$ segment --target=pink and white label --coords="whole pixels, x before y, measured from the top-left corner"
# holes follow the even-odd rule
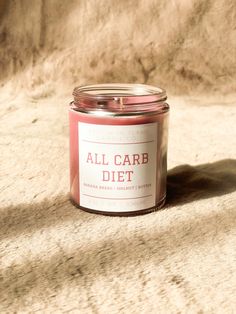
[[[134,125],[98,125],[78,122],[79,144],[79,169],[80,191],[80,205],[84,207],[96,210],[114,212],[124,212],[135,211],[149,208],[155,206],[156,194],[156,174],[157,152],[157,123],[153,123]]]

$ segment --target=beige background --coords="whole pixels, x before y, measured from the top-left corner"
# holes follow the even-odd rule
[[[236,127],[236,1],[217,0],[213,1],[124,1],[0,0],[0,246],[0,313],[7,313],[220,313],[234,313],[236,306]],[[159,85],[167,89],[171,106],[168,160],[169,167],[167,204],[164,210],[138,217],[126,218],[107,217],[85,213],[75,208],[68,200],[69,181],[68,174],[68,123],[67,110],[74,85],[100,82],[135,82]]]
[[[69,0],[37,0],[33,1],[25,0],[0,0],[0,16],[1,20],[0,29],[0,79],[5,81],[24,71],[24,79],[20,86],[37,89],[43,85],[48,85],[48,93],[58,94],[58,83],[68,83],[70,87],[76,84],[84,84],[90,82],[136,82],[149,83],[165,87],[170,91],[183,93],[205,91],[235,92],[236,64],[236,6],[235,1],[216,0],[212,1],[200,0],[167,1],[163,0],[158,1],[152,0],[145,1],[127,0],[98,1],[94,0],[87,1]],[[56,86],[50,86],[56,80]]]

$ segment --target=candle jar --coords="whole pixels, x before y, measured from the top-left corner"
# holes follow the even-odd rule
[[[156,87],[139,84],[99,84],[80,87],[76,87],[73,92],[74,100],[70,105],[69,111],[70,129],[70,195],[72,202],[80,208],[87,211],[100,214],[129,216],[151,212],[164,206],[166,196],[167,152],[168,114],[169,107],[166,102],[167,96],[164,90]]]

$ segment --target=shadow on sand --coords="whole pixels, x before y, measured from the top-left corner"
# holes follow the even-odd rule
[[[236,160],[230,159],[225,159],[212,163],[204,164],[196,166],[182,165],[175,167],[168,172],[167,183],[167,205],[173,205],[182,204],[201,199],[204,199],[225,194],[230,193],[236,190]]]

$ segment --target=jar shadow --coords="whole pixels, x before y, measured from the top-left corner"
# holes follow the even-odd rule
[[[173,206],[222,195],[236,191],[236,160],[230,159],[226,159],[212,163],[204,164],[196,166],[184,165],[177,166],[168,172],[167,181],[167,198],[166,207]],[[51,199],[45,199],[39,203],[19,204],[14,206],[2,207],[0,210],[0,239],[15,237],[27,232],[32,233],[38,230],[43,229],[60,224],[62,222],[68,222],[79,221],[82,225],[86,222],[101,219],[101,215],[94,215],[78,209],[70,203],[69,195],[60,195]]]
[[[177,205],[191,202],[196,200],[210,198],[215,196],[219,196],[233,192],[236,190],[236,160],[232,159],[225,159],[216,162],[198,165],[199,166],[181,165],[176,167],[168,171],[167,180],[167,205]]]

